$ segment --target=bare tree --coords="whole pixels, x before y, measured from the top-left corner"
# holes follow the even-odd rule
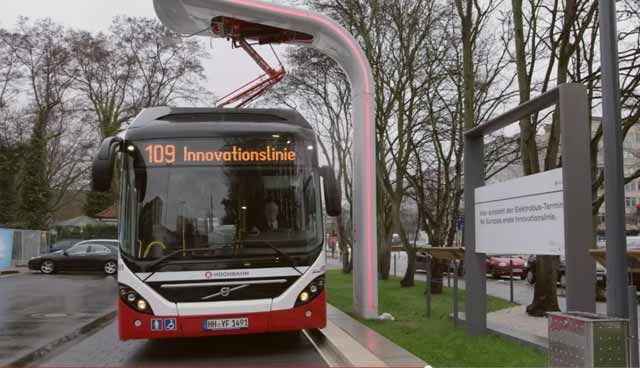
[[[73,111],[69,108],[56,110],[48,130],[47,161],[47,180],[50,192],[49,212],[54,212],[64,205],[63,199],[68,198],[66,194],[73,190],[78,191],[85,188],[89,181],[89,171],[93,157],[95,142],[95,135],[91,128],[91,125],[86,122],[82,113]],[[81,103],[71,98],[65,105],[72,105]]]
[[[344,195],[345,203],[345,209],[343,215],[337,219],[340,247],[343,254],[347,254],[352,245],[351,227],[352,181],[351,151],[352,143],[351,98],[349,85],[345,74],[333,60],[315,50],[306,48],[289,48],[287,55],[287,61],[291,67],[287,76],[276,88],[271,91],[266,100],[270,103],[275,102],[300,111],[311,121],[319,137],[319,142],[323,156],[327,163],[337,171],[337,179]],[[343,271],[351,272],[352,263],[348,257],[343,257]]]
[[[459,4],[445,7],[446,13],[441,16],[436,33],[432,33],[430,46],[434,55],[430,71],[432,84],[422,101],[423,121],[413,140],[411,165],[408,178],[412,188],[411,195],[418,205],[422,229],[427,232],[431,246],[453,246],[459,221],[462,193],[463,133],[465,129],[465,93],[470,83],[473,97],[469,99],[471,108],[468,115],[474,125],[491,117],[510,101],[514,93],[511,87],[514,79],[508,72],[510,61],[507,51],[508,35],[497,37],[487,31],[491,14],[499,3],[487,3],[482,7],[473,9],[481,14],[472,16],[469,49],[453,47],[462,43],[465,35],[460,19]],[[516,146],[510,145],[501,137],[495,137],[487,143],[486,173],[489,178],[518,157]],[[465,72],[465,52],[471,53],[471,80]],[[433,268],[435,279],[446,269],[446,264],[436,263]],[[438,291],[439,284],[435,284],[434,292]]]
[[[76,73],[74,87],[79,93],[88,110],[95,115],[95,124],[101,140],[109,136],[116,134],[123,124],[134,116],[137,112],[128,100],[127,89],[133,82],[136,72],[134,61],[120,48],[115,45],[111,37],[102,33],[96,35],[83,31],[71,31],[68,37]]]
[[[171,105],[177,103],[197,103],[207,99],[207,93],[202,87],[200,82],[205,79],[201,61],[208,56],[200,44],[194,39],[182,38],[162,25],[157,19],[119,16],[114,19],[111,29],[115,48],[122,51],[127,64],[131,62],[135,76],[127,86],[127,95],[134,110],[139,110],[145,107]]]
[[[20,67],[13,49],[17,41],[14,35],[0,28],[0,224],[14,224],[16,220],[17,200],[17,179],[21,164],[23,134],[20,126],[15,104],[15,98],[19,90],[17,85],[21,78]]]
[[[73,73],[69,72],[70,56],[65,40],[64,28],[48,19],[39,20],[32,23],[27,18],[20,18],[16,29],[12,36],[16,42],[11,42],[11,51],[20,65],[30,100],[27,108],[29,113],[25,118],[32,123],[29,140],[25,154],[25,163],[21,183],[19,213],[25,227],[36,229],[45,229],[49,218],[51,190],[47,179],[48,161],[49,128],[55,115],[64,109],[63,102],[74,80]]]

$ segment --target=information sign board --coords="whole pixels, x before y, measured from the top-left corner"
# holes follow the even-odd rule
[[[562,169],[561,168],[526,176],[495,184],[481,187],[475,189],[475,209],[476,251],[480,253],[495,254],[529,254],[560,255],[564,254],[564,223]]]

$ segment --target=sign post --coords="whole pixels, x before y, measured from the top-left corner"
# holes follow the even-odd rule
[[[499,251],[491,246],[492,242],[506,248],[526,241],[533,249],[542,246],[548,248],[543,254],[558,254],[563,248],[567,261],[567,311],[595,312],[595,263],[588,253],[593,241],[593,231],[591,201],[590,129],[586,88],[580,84],[563,84],[491,120],[465,132],[465,184],[465,250],[465,262],[467,269],[465,276],[467,295],[465,302],[466,324],[467,332],[472,335],[484,334],[486,330],[486,280],[484,263],[485,251]],[[483,140],[486,135],[517,122],[520,118],[528,116],[552,105],[557,105],[561,132],[562,168],[505,183],[502,188],[510,192],[501,194],[494,191],[498,185],[484,188],[484,158]],[[530,248],[518,247],[519,251],[514,253],[530,252]],[[520,231],[517,243],[512,237],[514,231]],[[517,189],[514,183],[524,183],[524,188]],[[521,203],[538,198],[538,203]],[[547,189],[543,191],[535,185],[544,185]],[[562,218],[555,212],[562,208]],[[520,206],[523,213],[517,214]],[[540,229],[548,229],[546,233]]]
[[[612,317],[628,318],[629,314],[627,299],[626,282],[627,259],[625,255],[626,246],[624,196],[624,163],[622,147],[619,79],[618,60],[618,38],[615,0],[600,0],[599,6],[600,53],[601,57],[602,83],[602,129],[603,133],[604,169],[605,213],[605,217],[607,260],[607,314]]]

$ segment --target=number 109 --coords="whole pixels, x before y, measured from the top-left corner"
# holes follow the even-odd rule
[[[175,162],[175,145],[170,144],[166,145],[154,144],[150,144],[144,149],[148,155],[148,162],[151,164],[171,164]]]

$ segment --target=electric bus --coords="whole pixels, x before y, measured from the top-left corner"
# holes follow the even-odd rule
[[[120,339],[146,339],[272,332],[322,328],[326,323],[325,264],[322,197],[320,191],[322,177],[325,210],[328,216],[339,216],[341,207],[340,191],[332,169],[318,164],[316,135],[307,121],[296,111],[276,109],[217,109],[157,107],[143,110],[122,133],[103,140],[93,161],[92,186],[95,191],[108,191],[115,186],[119,195],[118,216],[119,249],[118,266],[118,318]]]

